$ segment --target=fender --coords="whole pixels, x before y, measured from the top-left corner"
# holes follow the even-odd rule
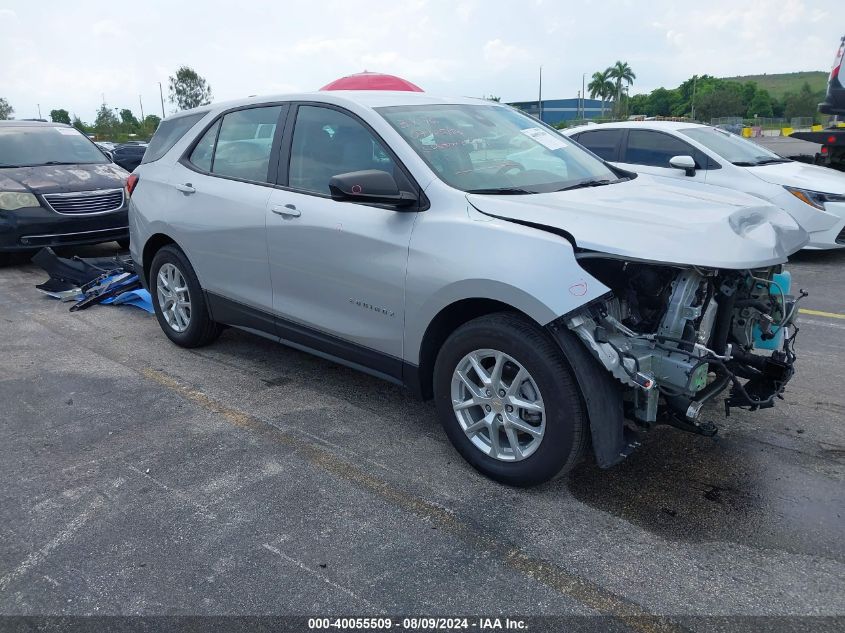
[[[414,365],[419,364],[420,350],[428,326],[443,309],[456,302],[468,299],[487,299],[499,302],[524,313],[538,324],[543,326],[609,292],[608,288],[579,265],[571,243],[561,236],[536,228],[484,215],[468,205],[465,214],[420,213],[412,235],[407,270],[406,296],[405,333],[403,360]]]

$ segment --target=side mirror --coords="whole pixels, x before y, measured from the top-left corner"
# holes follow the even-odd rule
[[[694,176],[696,171],[696,164],[693,158],[687,155],[679,155],[671,158],[669,162],[670,166],[684,171],[686,176]]]
[[[109,160],[110,162],[114,163],[114,156],[112,152],[107,150],[101,150],[106,156]]]
[[[400,191],[394,178],[390,173],[379,170],[363,170],[335,175],[329,180],[329,189],[333,200],[374,204],[385,204],[400,207],[408,207],[417,203],[417,196],[410,192]]]

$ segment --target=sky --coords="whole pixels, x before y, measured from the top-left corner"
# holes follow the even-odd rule
[[[136,114],[161,114],[159,82],[164,86],[165,112],[175,110],[167,100],[167,80],[181,64],[191,66],[210,82],[215,100],[314,90],[341,76],[366,70],[398,74],[436,95],[496,96],[505,101],[537,99],[539,67],[543,67],[543,98],[574,98],[585,77],[620,60],[629,62],[637,77],[631,91],[634,95],[662,86],[672,88],[694,74],[725,76],[829,69],[839,40],[845,32],[840,0],[713,0],[704,2],[593,0],[299,0],[159,1],[124,2],[0,0],[0,94],[14,106],[16,119],[43,116],[48,119],[50,109],[63,108],[91,123],[104,98],[110,107],[129,108]]]

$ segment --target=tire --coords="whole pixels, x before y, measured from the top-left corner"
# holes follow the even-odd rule
[[[124,239],[116,240],[116,242],[121,250],[128,250],[130,245],[130,241],[129,237]]]
[[[151,265],[149,283],[151,296],[156,316],[161,327],[170,340],[181,347],[192,348],[204,346],[214,341],[219,336],[222,327],[211,319],[203,291],[193,268],[184,253],[176,246],[166,245],[155,254]],[[167,292],[167,285],[163,285],[159,277],[164,268],[164,277],[171,280],[172,289],[185,288],[180,292],[168,291],[171,296],[187,298],[188,304],[183,311],[167,309],[174,304],[162,295],[162,288]],[[164,297],[165,307],[160,303]],[[173,279],[182,280],[174,283]]]
[[[475,319],[458,328],[444,343],[436,358],[433,381],[435,402],[440,420],[449,439],[461,455],[478,471],[503,484],[524,487],[536,485],[563,475],[574,467],[585,453],[589,435],[582,397],[573,373],[556,344],[542,328],[519,314],[497,313]],[[460,379],[455,372],[473,365],[471,357],[482,361],[481,368],[499,389],[494,389],[493,399],[477,400],[466,380]],[[461,372],[476,386],[482,382],[474,368]],[[479,401],[481,405],[470,404],[459,411],[453,408],[453,401],[465,403]],[[474,434],[466,431],[487,422],[489,415],[495,420]],[[519,402],[544,409],[543,413],[518,407]],[[500,357],[502,359],[501,382],[496,384],[495,377]],[[517,381],[520,366],[529,375]],[[519,448],[518,452],[512,448],[514,438]],[[519,390],[514,400],[510,389]],[[496,448],[500,448],[498,457],[492,456]],[[493,427],[498,440],[494,447]],[[529,434],[519,429],[531,427]]]
[[[12,261],[12,257],[11,253],[5,252],[0,252],[0,267],[4,267],[10,265]]]

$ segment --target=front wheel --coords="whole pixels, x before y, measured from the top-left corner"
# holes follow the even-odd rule
[[[437,357],[434,373],[434,391],[439,417],[449,439],[465,459],[480,472],[502,483],[518,486],[532,486],[562,475],[576,465],[585,450],[588,435],[580,391],[572,371],[554,342],[539,326],[521,315],[501,313],[475,319],[457,329],[445,342]]]

